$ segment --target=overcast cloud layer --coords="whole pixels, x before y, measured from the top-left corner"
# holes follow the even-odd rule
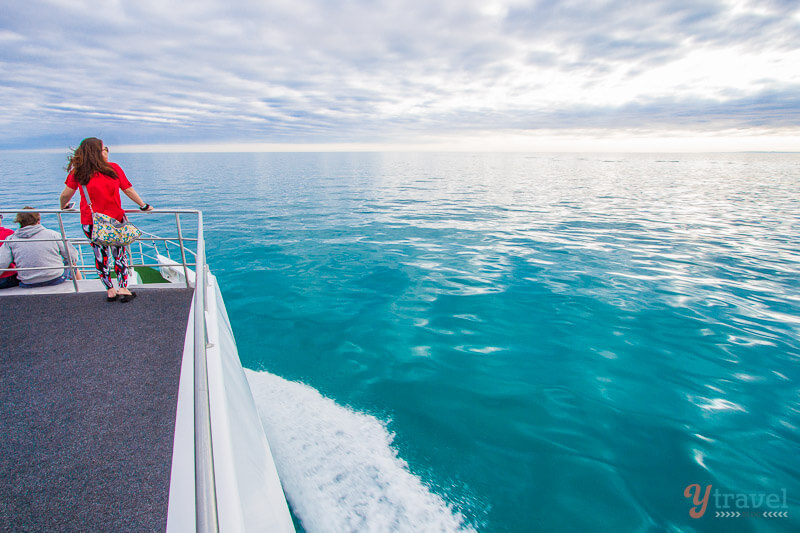
[[[410,143],[443,138],[595,132],[695,132],[704,136],[719,131],[800,137],[800,4],[795,0],[674,0],[631,2],[606,1],[341,0],[196,0],[192,2],[49,0],[23,2],[0,0],[0,148],[59,147],[76,144],[85,136],[96,135],[115,143]]]

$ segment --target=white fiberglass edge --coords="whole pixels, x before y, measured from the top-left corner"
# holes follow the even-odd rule
[[[209,343],[208,354],[208,376],[211,405],[211,421],[220,531],[261,531],[281,533],[295,531],[282,487],[249,385],[241,365],[232,331],[216,278],[209,273],[209,290],[207,318]]]
[[[264,431],[245,375],[243,371],[223,300],[214,276],[209,273],[206,318],[208,342],[207,354],[212,442],[219,528],[221,532],[246,532],[250,531],[286,533],[295,531],[284,494]],[[182,365],[174,445],[167,532],[195,531],[194,472],[193,367],[193,340],[194,308],[192,305]]]
[[[195,492],[194,427],[194,407],[193,403],[194,377],[193,373],[194,367],[194,300],[192,300],[185,339],[180,376],[170,482],[168,514],[166,532],[171,533],[196,531]]]

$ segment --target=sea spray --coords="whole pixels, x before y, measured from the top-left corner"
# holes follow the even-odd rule
[[[374,417],[339,405],[305,384],[288,381],[272,374],[247,370],[246,374],[289,502],[308,532],[441,532],[472,531],[461,515],[410,472],[407,465],[391,446],[393,437],[384,423]]]

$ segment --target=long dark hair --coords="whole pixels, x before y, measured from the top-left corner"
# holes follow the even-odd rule
[[[69,158],[67,170],[73,174],[79,185],[86,185],[97,171],[115,179],[119,179],[113,168],[105,161],[102,154],[103,146],[102,140],[92,137],[83,140],[79,146]]]

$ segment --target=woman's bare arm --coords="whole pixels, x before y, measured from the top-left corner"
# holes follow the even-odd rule
[[[66,209],[68,203],[76,192],[76,190],[65,186],[65,187],[60,196],[60,209]]]
[[[145,211],[152,211],[153,207],[143,201],[133,187],[129,187],[128,189],[124,189],[122,192],[138,205],[140,208],[147,205],[149,208]]]

